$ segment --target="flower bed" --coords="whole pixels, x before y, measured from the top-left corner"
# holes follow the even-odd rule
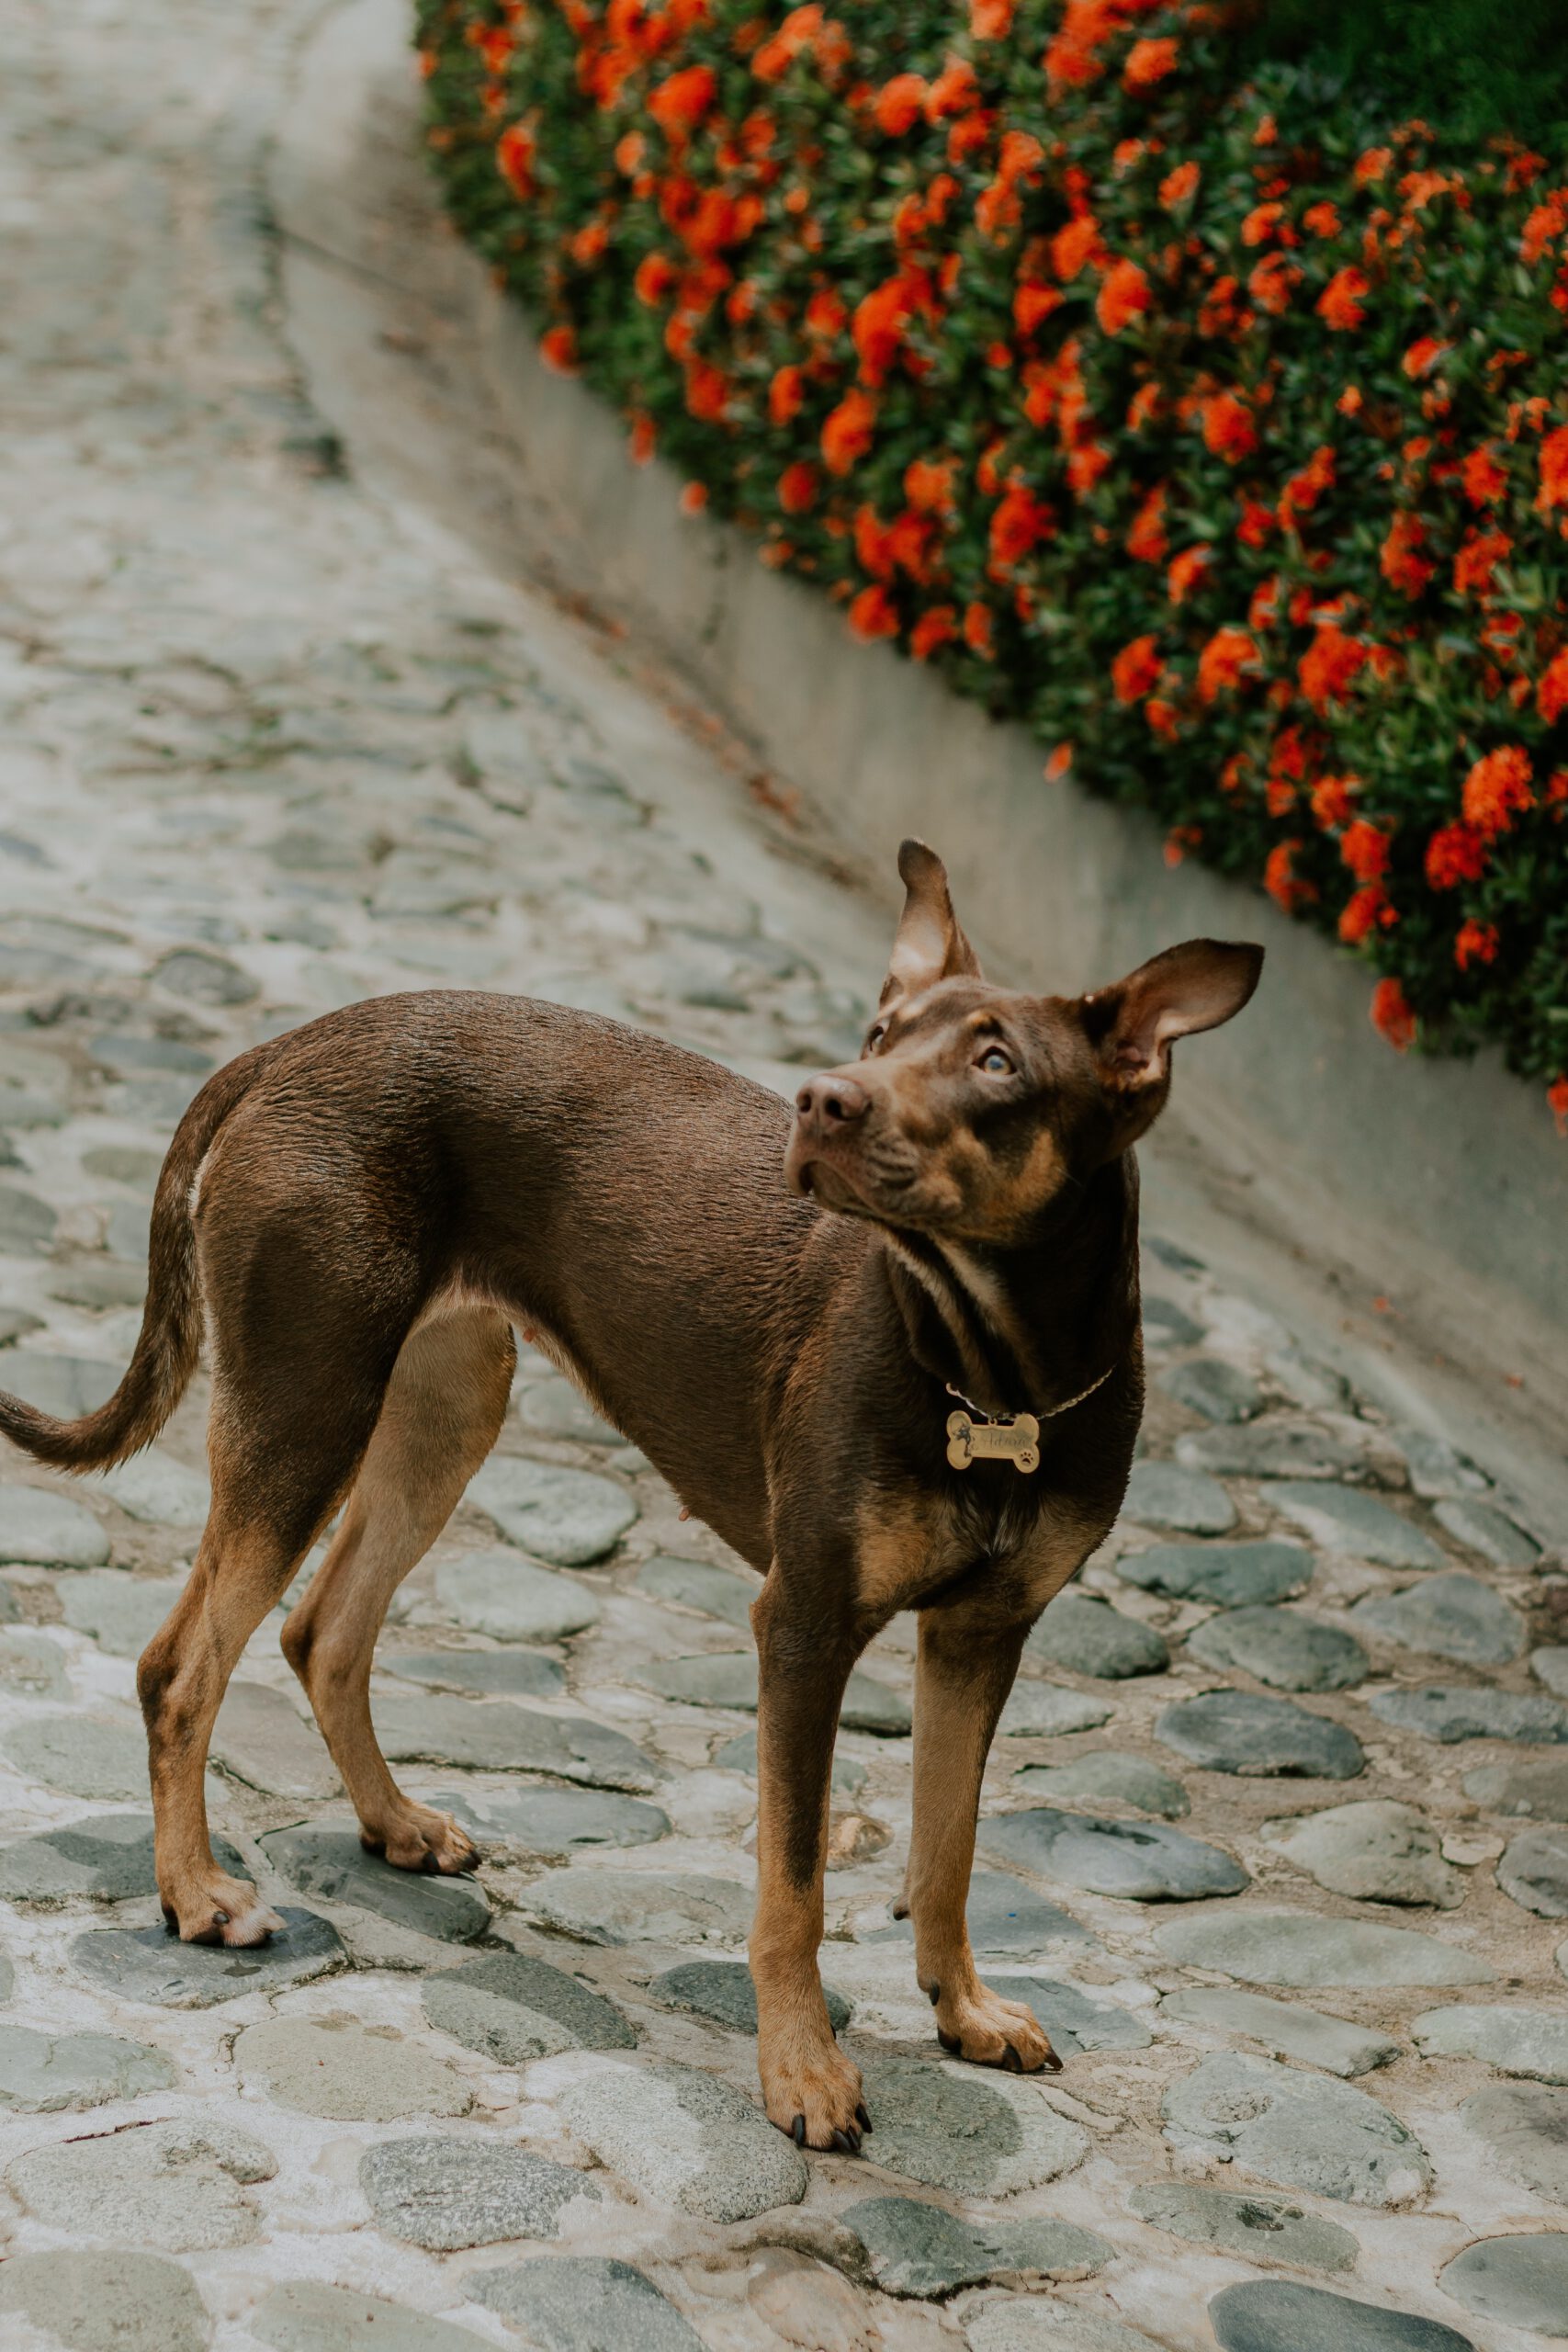
[[[546,317],[543,351],[621,404],[637,457],[658,448],[689,478],[685,496],[756,534],[761,560],[818,581],[860,639],[891,639],[997,713],[1024,718],[1046,747],[1043,791],[1064,775],[1162,816],[1172,860],[1193,854],[1260,883],[1286,910],[1334,931],[1374,967],[1371,1015],[1391,1043],[1468,1047],[1490,1037],[1568,1114],[1568,187],[1520,147],[1446,153],[1416,124],[1371,132],[1347,107],[1325,107],[1283,72],[1235,87],[1233,40],[1208,7],[1123,0],[971,0],[970,12],[913,0],[761,11],[734,1],[420,0],[433,145],[456,219],[508,284]]]

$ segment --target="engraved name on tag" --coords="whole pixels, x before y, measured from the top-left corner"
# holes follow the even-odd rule
[[[953,1466],[964,1469],[975,1460],[1009,1459],[1019,1472],[1026,1474],[1037,1469],[1040,1458],[1038,1447],[1039,1423],[1033,1416],[1023,1414],[1005,1419],[976,1422],[966,1412],[957,1411],[950,1416],[946,1425],[949,1441],[946,1456]]]

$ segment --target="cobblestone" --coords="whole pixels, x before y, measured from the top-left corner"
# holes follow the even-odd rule
[[[206,1502],[201,1379],[150,1454],[75,1486],[12,1456],[0,1481],[1,2165],[9,2188],[0,2318],[78,2352],[449,2352],[524,2340],[553,2352],[1151,2352],[1461,2346],[1525,2352],[1561,2283],[1568,2062],[1561,2046],[1564,1687],[1550,1556],[1568,1532],[1432,1429],[1409,1381],[1394,1422],[1337,1347],[1338,1290],[1301,1317],[1217,1267],[1151,1207],[1144,1312],[1156,1379],[1123,1518],[1032,1649],[987,1772],[970,1928],[987,1982],[1037,2008],[1067,2068],[1024,2081],[942,2059],[896,1902],[908,1855],[912,1626],[889,1627],[857,1680],[834,1763],[834,1796],[878,1826],[829,1879],[826,1975],[875,2122],[862,2160],[805,2158],[761,2116],[742,1951],[754,1880],[753,1579],[544,1357],[525,1347],[498,1451],[393,1609],[370,1697],[410,1793],[454,1812],[485,1849],[475,1882],[406,1875],[360,1854],[333,1767],[265,1623],[247,1650],[220,1717],[209,1789],[222,1866],[259,1878],[286,1930],[249,1952],[178,1945],[159,1920],[133,1662],[184,1588]],[[781,1088],[851,1050],[886,953],[886,920],[743,787],[750,772],[654,651],[568,608],[546,514],[492,429],[466,277],[424,187],[397,0],[258,0],[221,24],[197,0],[102,0],[87,14],[20,0],[7,21],[0,200],[26,288],[0,350],[0,1385],[71,1412],[109,1393],[135,1341],[151,1195],[172,1125],[202,1074],[262,1038],[370,993],[451,983],[531,991],[639,1021]],[[1354,2277],[1359,2302],[1267,2278],[1273,2267]]]

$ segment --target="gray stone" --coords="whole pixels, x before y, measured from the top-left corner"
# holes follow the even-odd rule
[[[1415,2019],[1411,2030],[1424,2054],[1472,2057],[1493,2065],[1505,2074],[1551,2084],[1568,2084],[1568,2013],[1495,2005],[1455,2005],[1425,2012]]]
[[[260,2236],[260,2215],[245,2187],[273,2177],[277,2165],[270,2149],[251,2135],[223,2122],[183,2120],[124,2127],[102,2136],[70,2140],[33,2150],[13,2160],[5,2176],[13,2193],[33,2217],[55,2228],[77,2230],[90,2214],[92,2235],[99,2240],[186,2253],[252,2243]]]
[[[1541,1744],[1568,1744],[1568,1708],[1541,1696],[1458,1686],[1428,1686],[1423,1689],[1379,1690],[1368,1701],[1373,1713],[1385,1724],[1447,1744],[1474,1738],[1500,1738]]]
[[[570,1577],[540,1567],[512,1552],[494,1548],[438,1561],[434,1574],[435,1597],[440,1607],[464,1628],[506,1642],[558,1642],[596,1623],[602,1611],[597,1598]]]
[[[1222,2352],[1475,2352],[1470,2339],[1440,2323],[1289,2281],[1245,2281],[1222,2290],[1209,2302],[1209,2316]]]
[[[1122,1579],[1173,1598],[1209,1601],[1223,1609],[1274,1603],[1303,1592],[1311,1580],[1314,1564],[1311,1554],[1299,1544],[1281,1541],[1252,1541],[1197,1545],[1160,1545],[1120,1557],[1114,1566]]]
[[[1206,1988],[1167,1994],[1161,2003],[1162,2014],[1221,2032],[1237,2033],[1264,2045],[1271,2055],[1296,2059],[1348,2080],[1393,2062],[1403,2053],[1400,2045],[1374,2032],[1340,2018],[1255,1994]]]
[[[1176,2147],[1198,2151],[1283,2187],[1375,2208],[1411,2204],[1430,2184],[1433,2170],[1422,2146],[1401,2122],[1378,2102],[1341,2081],[1311,2075],[1271,2060],[1228,2052],[1208,2056],[1167,2092],[1160,2107],[1168,2137]]]
[[[1529,1660],[1532,1672],[1557,1698],[1568,1700],[1568,1645],[1540,1646],[1531,1651]]]
[[[1186,1642],[1189,1653],[1212,1668],[1237,1668],[1274,1688],[1295,1691],[1322,1691],[1353,1687],[1364,1679],[1370,1666],[1361,1644],[1341,1628],[1279,1607],[1242,1607],[1221,1612],[1195,1627]]]
[[[630,1739],[587,1718],[549,1715],[506,1701],[481,1702],[457,1696],[378,1702],[374,1713],[383,1751],[389,1760],[428,1761],[481,1770],[530,1770],[595,1787],[647,1793],[663,1778],[660,1769]]]
[[[533,1435],[558,1441],[604,1444],[620,1442],[620,1433],[594,1409],[579,1389],[566,1378],[556,1374],[533,1384],[521,1393],[517,1408],[520,1425]]]
[[[1347,1728],[1330,1719],[1314,1715],[1292,1702],[1228,1689],[1175,1703],[1163,1710],[1156,1724],[1156,1736],[1199,1766],[1223,1772],[1246,1775],[1325,1777],[1343,1780],[1359,1775],[1366,1761],[1360,1745]]]
[[[0,2109],[36,2113],[92,2108],[118,2098],[171,2087],[178,2078],[167,2056],[155,2048],[96,2033],[52,2037],[20,2026],[0,2024]]]
[[[1115,2249],[1094,2233],[1069,2223],[1043,2219],[966,2221],[928,2202],[900,2196],[866,2199],[843,2210],[837,2218],[863,2245],[876,2286],[898,2297],[933,2299],[1001,2277],[1082,2278],[1093,2275],[1113,2257]]]
[[[376,1662],[382,1670],[426,1687],[476,1694],[548,1698],[560,1694],[566,1681],[558,1662],[538,1652],[521,1648],[492,1649],[446,1649],[416,1653],[384,1651]]]
[[[469,1484],[467,1499],[491,1518],[507,1538],[528,1552],[557,1566],[582,1566],[604,1557],[638,1517],[636,1503],[624,1488],[604,1476],[514,1456],[497,1456],[487,1463]]]
[[[1466,1878],[1443,1860],[1438,1834],[1419,1808],[1393,1801],[1377,1800],[1345,1804],[1314,1815],[1266,1823],[1262,1841],[1329,1890],[1359,1901],[1457,1907],[1463,1898]]]
[[[1490,1482],[1480,1469],[1444,1437],[1411,1428],[1391,1428],[1384,1433],[1405,1461],[1413,1490],[1421,1498],[1431,1498],[1488,1492]]]
[[[1465,1984],[1494,1982],[1495,1970],[1478,1956],[1427,1933],[1295,1912],[1229,1910],[1175,1918],[1155,1929],[1155,1940],[1169,1958],[1252,1983],[1309,1988]]]
[[[471,2092],[454,2070],[425,2049],[388,2028],[365,2028],[345,2015],[307,2018],[271,2018],[243,2031],[234,2047],[234,2061],[243,2081],[260,2086],[283,2107],[322,2119],[362,2122],[459,2115],[471,2106]]]
[[[160,1925],[144,1929],[96,1929],[76,1937],[69,1949],[73,1963],[91,1981],[123,1999],[161,2007],[199,2009],[254,1992],[272,1993],[333,1972],[344,1963],[345,1954],[335,1930],[322,1917],[297,1908],[277,1906],[285,1926],[263,1946],[227,1948],[182,1943]]]
[[[48,1634],[25,1629],[0,1634],[0,1691],[43,1702],[68,1701],[72,1693],[64,1669],[64,1651]]]
[[[1174,2182],[1160,2182],[1135,2187],[1127,2193],[1129,2210],[1148,2224],[1178,2238],[1252,2262],[1279,2263],[1333,2272],[1353,2269],[1360,2249],[1354,2235],[1339,2224],[1280,2198]]]
[[[615,2005],[578,1978],[530,1955],[513,1951],[488,1951],[453,1970],[426,1975],[421,1997],[429,2021],[468,2047],[502,2064],[516,2066],[570,2049],[613,2050],[635,2047],[637,2033]]]
[[[1096,1894],[1145,1901],[1181,1901],[1237,1894],[1249,1883],[1249,1875],[1232,1857],[1160,1822],[1140,1823],[1042,1808],[989,1818],[980,1826],[979,1843],[987,1853],[1044,1878],[1065,1882]]]
[[[1434,1514],[1438,1523],[1458,1542],[1499,1567],[1529,1567],[1538,1558],[1540,1547],[1503,1511],[1491,1504],[1466,1497],[1442,1500],[1436,1504]]]
[[[0,2270],[0,2313],[19,2317],[69,2352],[204,2352],[210,2339],[210,2323],[193,2278],[180,2264],[132,2250],[96,2251],[73,2245],[62,2251],[11,2255]]]
[[[491,1916],[488,1898],[473,1880],[399,1869],[363,1849],[354,1829],[306,1824],[268,1833],[258,1841],[271,1864],[297,1891],[336,1904],[365,1909],[409,1931],[446,1941],[470,1941],[487,1930]]]
[[[1568,1827],[1540,1826],[1526,1830],[1512,1840],[1497,1864],[1498,1885],[1517,1904],[1540,1917],[1553,1918],[1568,1917]]]
[[[1443,2267],[1438,2282],[1448,2294],[1478,2316],[1556,2339],[1568,2335],[1568,2233],[1519,2233],[1478,2240]]]
[[[1481,1767],[1465,1775],[1461,1783],[1466,1795],[1500,1815],[1568,1822],[1568,1758],[1551,1757],[1510,1761]]]
[[[1260,1498],[1300,1529],[1321,1548],[1394,1568],[1436,1568],[1443,1565],[1441,1553],[1419,1528],[1374,1498],[1353,1487],[1326,1484],[1284,1482],[1264,1486]]]
[[[1159,1461],[1144,1460],[1134,1463],[1123,1504],[1123,1516],[1140,1523],[1200,1534],[1224,1534],[1235,1523],[1235,1510],[1228,1495],[1217,1480],[1202,1472]]]
[[[757,1733],[752,1729],[724,1742],[715,1752],[711,1759],[715,1768],[742,1771],[754,1779],[758,1774]],[[831,1769],[831,1786],[834,1791],[853,1797],[863,1787],[868,1776],[866,1767],[855,1758],[836,1755]]]
[[[654,1662],[636,1671],[635,1679],[641,1686],[676,1702],[754,1713],[757,1705],[758,1665],[754,1650],[712,1653]],[[873,1676],[857,1670],[849,1677],[840,1717],[844,1728],[890,1736],[907,1735],[912,1727],[911,1710],[903,1696]]]
[[[448,2252],[520,2238],[552,2238],[558,2234],[564,2211],[577,2198],[600,2202],[601,2192],[581,2173],[529,2152],[504,2144],[430,2135],[383,2142],[366,2150],[359,2165],[359,2183],[379,2227],[389,2235],[434,2252]]]
[[[6,1365],[6,1389],[48,1414],[72,1420],[95,1411],[118,1389],[124,1367],[99,1360],[43,1352],[36,1350],[17,1350],[8,1354]]]
[[[0,1894],[13,1901],[59,1903],[81,1896],[116,1902],[157,1892],[153,1856],[153,1826],[151,1815],[124,1813],[91,1816],[39,1832],[0,1849]],[[221,1870],[243,1875],[247,1865],[226,1838],[213,1838],[213,1853]]]
[[[1568,2089],[1530,2082],[1492,2086],[1472,2096],[1459,2111],[1468,2127],[1482,2141],[1508,2177],[1550,2200],[1568,2204]]]
[[[23,1255],[47,1251],[56,1229],[57,1217],[52,1208],[31,1193],[13,1185],[0,1185],[0,1255]]]
[[[1044,1944],[1060,1943],[1080,1946],[1096,1942],[1090,1932],[1068,1913],[1049,1903],[1014,1875],[976,1870],[971,1875],[966,1909],[966,1921],[973,1949],[978,1953],[1036,1959]],[[872,1942],[913,1941],[913,1927],[906,1918],[871,1931],[863,1939]]]
[[[1197,1347],[1203,1336],[1202,1327],[1173,1302],[1157,1296],[1145,1296],[1142,1302],[1142,1319],[1146,1340],[1152,1344],[1171,1348]]]
[[[195,1079],[206,1076],[213,1068],[212,1057],[182,1040],[157,1035],[143,1035],[125,1031],[96,1036],[88,1047],[94,1060],[105,1069],[119,1077],[131,1078],[149,1071],[175,1074]]]
[[[987,1973],[986,1984],[1004,1999],[1021,2002],[1032,2009],[1060,2055],[1109,2050],[1141,2049],[1151,2045],[1152,2037],[1137,2017],[1119,2004],[1093,2002],[1077,1985],[1055,1979]]]
[[[259,984],[231,960],[202,948],[177,949],[162,959],[150,976],[158,986],[184,999],[214,1007],[228,1007],[251,1002],[259,993]]]
[[[881,2056],[863,2062],[866,2102],[874,2125],[874,2153],[877,2166],[931,2187],[967,2196],[1001,2197],[1039,2186],[1075,2167],[1088,2152],[1088,2137],[1080,2127],[1056,2113],[1039,2095],[1038,2086],[1010,2075],[902,2057]]]
[[[1048,1606],[1029,1634],[1026,1647],[1033,1654],[1067,1670],[1100,1679],[1117,1679],[1164,1671],[1169,1663],[1169,1647],[1154,1628],[1122,1614],[1105,1602],[1071,1590],[1058,1596]]]
[[[533,1854],[554,1855],[593,1847],[630,1848],[656,1841],[670,1834],[670,1817],[659,1807],[635,1798],[584,1790],[520,1787],[495,1792],[477,1789],[442,1792],[431,1800],[479,1838],[517,1846]]]
[[[688,2066],[662,2064],[640,2067],[604,2060],[598,2068],[563,2089],[557,2106],[569,2125],[602,2162],[657,2204],[673,2206],[719,2223],[741,2221],[773,2208],[799,2203],[808,2184],[808,2169],[798,2149],[771,2124],[752,2100],[727,2081]]]
[[[251,2334],[275,2352],[476,2352],[480,2340],[472,2333],[356,2290],[291,2278],[273,2287],[244,2322]]]
[[[687,1872],[629,1871],[570,1867],[544,1872],[522,1890],[517,1902],[525,1914],[554,1931],[591,1944],[618,1946],[638,1943],[737,1943],[748,1934],[754,1905],[752,1893],[730,1881]]]
[[[214,1726],[210,1748],[212,1762],[251,1788],[288,1800],[326,1800],[342,1793],[340,1780],[318,1728],[303,1717],[284,1692],[266,1685],[234,1679],[228,1687]]]
[[[702,2339],[640,2269],[612,2256],[539,2256],[518,2266],[466,2276],[464,2286],[474,2299],[523,2330],[527,2342],[544,2352],[703,2352]],[[395,2344],[387,2352],[401,2352]]]
[[[109,1537],[98,1520],[79,1503],[51,1490],[8,1482],[0,1487],[0,1558],[8,1563],[90,1568],[106,1564],[110,1555]],[[10,1384],[12,1358],[6,1358],[5,1385]]]
[[[100,1802],[145,1797],[149,1787],[146,1733],[133,1721],[90,1716],[72,1712],[24,1717],[4,1737],[4,1752],[19,1770],[55,1790]]]
[[[147,1578],[121,1570],[96,1568],[63,1580],[58,1588],[64,1622],[73,1630],[91,1635],[103,1650],[115,1657],[138,1657],[168,1617],[183,1589],[183,1578]]]
[[[1238,1366],[1218,1358],[1199,1357],[1170,1367],[1157,1374],[1157,1385],[1166,1393],[1211,1422],[1230,1423],[1247,1420],[1261,1409],[1263,1397],[1257,1382]]]
[[[964,2341],[969,2352],[1159,2352],[1152,2338],[1095,2311],[1053,2299],[1032,2294],[990,2301],[964,2323]]]
[[[695,1962],[678,1964],[653,1980],[649,1988],[652,1996],[671,2007],[690,2011],[739,2032],[754,2035],[758,2029],[758,2014],[754,1984],[749,1966],[743,1962]],[[847,1997],[826,1984],[823,1991],[830,2024],[836,2035],[849,2023],[852,2006]]]
[[[1000,1736],[1060,1736],[1100,1727],[1111,1717],[1112,1708],[1100,1699],[1037,1679],[1021,1677],[1014,1684],[997,1728]]]
[[[146,1262],[130,1263],[100,1256],[69,1263],[48,1276],[46,1285],[51,1297],[92,1312],[141,1306],[147,1287]]]
[[[131,1517],[149,1523],[192,1527],[202,1524],[210,1508],[210,1486],[207,1477],[154,1447],[90,1479],[85,1491],[100,1491]]]
[[[739,1627],[750,1627],[750,1607],[761,1587],[723,1569],[673,1556],[655,1555],[644,1563],[637,1577],[637,1587],[660,1600],[667,1600]]]
[[[1352,1623],[1371,1634],[1418,1652],[1476,1664],[1504,1664],[1522,1654],[1527,1635],[1526,1621],[1487,1585],[1461,1571],[1430,1577],[1393,1595],[1378,1594],[1362,1599],[1350,1612]]]
[[[1190,1811],[1190,1801],[1183,1784],[1161,1768],[1134,1754],[1111,1749],[1082,1754],[1061,1765],[1030,1766],[1020,1769],[1012,1784],[1019,1792],[1048,1798],[1086,1798],[1092,1801],[1117,1801],[1171,1820],[1184,1817]]]
[[[1238,1427],[1220,1427],[1181,1437],[1176,1446],[1177,1458],[1188,1467],[1250,1477],[1320,1480],[1337,1479],[1355,1470],[1362,1459],[1362,1449],[1309,1421],[1269,1420]]]

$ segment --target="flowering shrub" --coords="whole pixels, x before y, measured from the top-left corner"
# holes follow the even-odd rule
[[[1501,1043],[1568,1115],[1568,186],[1517,143],[1449,154],[1419,123],[1381,130],[1309,100],[1284,71],[1236,87],[1234,40],[1213,9],[1179,0],[858,0],[842,14],[722,0],[420,0],[433,144],[455,215],[502,277],[547,318],[543,352],[620,403],[638,458],[659,448],[689,478],[687,495],[756,534],[761,560],[816,579],[861,639],[889,639],[996,713],[1024,718],[1049,749],[1044,772],[1160,813],[1171,860],[1197,854],[1344,940],[1375,968],[1371,1015],[1392,1045]]]

